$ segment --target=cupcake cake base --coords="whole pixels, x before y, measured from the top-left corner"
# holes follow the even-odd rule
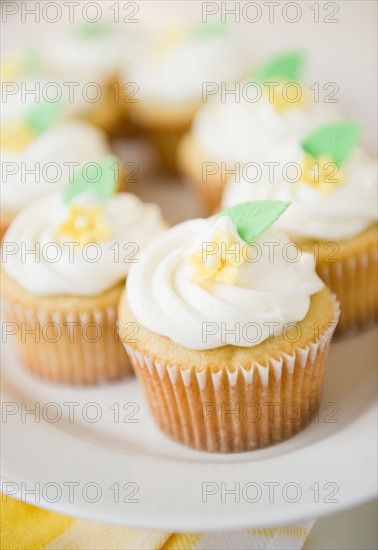
[[[125,99],[123,94],[118,92],[117,90],[122,90],[122,87],[118,80],[117,75],[112,78],[109,78],[101,87],[102,94],[100,100],[92,104],[88,103],[88,108],[77,114],[77,118],[81,118],[106,132],[109,136],[117,135],[120,131],[125,123],[122,119],[123,109],[121,102]]]
[[[235,165],[225,165],[225,163],[217,162],[210,158],[207,158],[195,142],[192,136],[188,133],[181,140],[178,147],[177,157],[178,169],[198,197],[207,214],[211,214],[220,208],[221,201],[223,192],[228,180],[232,177],[232,170],[235,170]],[[230,174],[227,179],[225,172],[229,170]]]

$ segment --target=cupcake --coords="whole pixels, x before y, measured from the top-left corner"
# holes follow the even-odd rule
[[[219,93],[204,104],[199,110],[194,119],[191,131],[182,139],[178,151],[178,161],[179,169],[200,197],[207,211],[211,213],[220,205],[223,188],[240,166],[251,163],[261,164],[271,158],[271,151],[295,136],[302,137],[317,124],[339,118],[338,108],[333,104],[315,102],[313,94],[301,81],[301,76],[304,59],[302,54],[295,52],[285,54],[271,60],[249,79],[242,81],[236,94],[228,94],[225,98]]]
[[[296,262],[288,260],[295,245],[271,226],[289,204],[281,201],[256,201],[230,208],[211,218],[190,220],[170,229],[150,243],[141,253],[138,264],[132,265],[119,307],[120,333],[137,375],[142,383],[152,412],[159,427],[170,437],[195,449],[220,452],[246,451],[277,443],[294,435],[309,423],[319,403],[324,366],[332,333],[337,322],[337,304],[316,273],[313,256],[304,252]],[[121,328],[135,322],[137,329],[137,341],[130,342],[126,331]]]
[[[337,296],[342,307],[338,328],[339,332],[363,327],[377,318],[377,185],[376,160],[369,157],[358,145],[359,126],[352,122],[338,122],[318,127],[301,141],[295,140],[286,144],[270,156],[277,163],[274,176],[270,181],[267,169],[259,181],[251,181],[246,172],[243,177],[237,177],[227,185],[223,197],[223,208],[252,200],[275,199],[290,200],[292,205],[277,222],[277,227],[295,241],[300,249],[311,253],[315,256],[318,274]],[[291,172],[285,169],[291,165]]]
[[[241,51],[234,32],[226,25],[202,24],[195,26],[188,26],[178,24],[152,36],[127,67],[123,80],[137,84],[136,101],[129,104],[131,121],[152,139],[167,167],[175,169],[175,156],[177,143],[184,132],[188,129],[194,114],[202,101],[203,85],[207,82],[219,84],[234,80],[242,75],[246,66],[245,53],[241,56]]]
[[[2,256],[2,278],[1,293],[6,321],[17,329],[11,339],[15,345],[23,365],[30,373],[52,382],[79,385],[119,379],[133,371],[117,333],[117,305],[125,284],[126,275],[131,264],[137,261],[139,250],[165,227],[159,208],[155,205],[142,203],[137,197],[127,193],[112,194],[116,187],[114,172],[103,171],[101,181],[89,184],[78,176],[62,192],[35,201],[23,210],[12,222],[4,238]],[[124,327],[132,339],[134,325]]]
[[[120,117],[122,113],[121,104],[124,98],[123,90],[119,82],[119,71],[122,46],[116,25],[110,22],[96,22],[71,25],[69,31],[50,42],[48,48],[44,48],[41,54],[43,70],[48,74],[51,80],[61,83],[64,94],[65,104],[69,99],[71,115],[82,119],[101,128],[111,134],[119,130]],[[67,93],[67,82],[73,84],[70,98]]]
[[[71,121],[59,122],[60,104],[41,103],[36,104],[26,111],[20,119],[9,124],[5,123],[1,126],[1,169],[2,175],[1,198],[1,229],[3,234],[11,221],[20,210],[34,200],[45,195],[53,193],[59,189],[80,170],[90,171],[90,163],[97,163],[106,155],[110,155],[110,148],[105,134],[100,130],[82,121]],[[114,166],[118,163],[117,158],[113,157]]]

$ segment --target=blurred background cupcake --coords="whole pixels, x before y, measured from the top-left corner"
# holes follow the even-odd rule
[[[295,241],[301,249],[314,254],[318,273],[326,284],[337,294],[341,307],[340,321],[338,327],[339,332],[362,327],[375,320],[378,314],[377,293],[377,266],[378,244],[377,221],[377,162],[358,146],[360,127],[352,122],[338,122],[318,127],[302,139],[291,139],[272,150],[270,160],[276,163],[274,174],[269,172],[268,166],[263,166],[258,180],[255,172],[239,174],[226,187],[223,197],[223,208],[251,200],[276,199],[291,201],[292,205],[277,222],[277,227]]]
[[[108,133],[112,135],[123,131],[127,121],[124,115],[125,91],[119,80],[120,65],[127,66],[127,59],[134,54],[136,40],[129,29],[121,28],[109,20],[97,22],[85,22],[68,25],[47,47],[41,47],[41,63],[43,71],[48,75],[50,79],[62,84],[69,107],[71,115],[85,120],[103,129]]]
[[[194,118],[192,129],[183,139],[179,147],[178,162],[181,171],[198,194],[208,213],[219,207],[223,188],[239,166],[249,163],[261,164],[271,158],[271,152],[295,137],[301,138],[316,125],[329,120],[340,118],[340,111],[337,105],[314,101],[314,95],[302,81],[304,55],[300,52],[287,52],[269,60],[247,78],[235,84],[235,93],[226,94],[221,91],[207,99]]]
[[[131,372],[131,367],[117,333],[117,308],[130,264],[137,261],[140,249],[155,236],[166,228],[157,205],[142,203],[136,196],[126,193],[114,194],[117,184],[114,175],[112,159],[106,158],[101,163],[101,179],[95,183],[89,183],[80,174],[59,193],[33,202],[13,220],[4,238],[2,260],[2,297],[5,319],[25,327],[26,339],[19,332],[15,340],[17,351],[25,368],[32,374],[53,382],[79,385],[119,379]],[[135,333],[131,324],[122,328],[132,337]]]
[[[105,132],[83,121],[59,121],[61,114],[61,103],[40,102],[33,105],[20,114],[19,118],[11,122],[5,121],[1,126],[1,171],[2,175],[1,196],[1,229],[3,234],[11,221],[20,210],[35,199],[55,192],[63,187],[68,180],[73,178],[76,172],[83,169],[89,163],[96,163],[111,151]],[[121,165],[114,156],[114,162]]]
[[[156,146],[166,166],[172,169],[176,167],[176,147],[180,138],[189,127],[195,113],[203,100],[203,85],[207,83],[217,85],[221,83],[231,82],[243,75],[250,62],[246,53],[242,48],[235,30],[232,26],[220,23],[185,23],[181,21],[164,26],[157,32],[152,31],[137,56],[132,59],[121,81],[129,81],[137,84],[136,101],[130,104],[130,115],[134,124],[146,133]]]

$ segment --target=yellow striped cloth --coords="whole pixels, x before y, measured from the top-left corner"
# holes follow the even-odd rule
[[[313,520],[271,529],[253,529],[232,533],[204,534],[200,533],[186,534],[174,534],[166,532],[152,531],[122,527],[74,518],[53,512],[47,511],[19,501],[2,494],[1,505],[1,550],[85,550],[89,549],[94,550],[183,550],[264,549],[275,550],[288,549],[292,550],[301,549],[313,525]]]

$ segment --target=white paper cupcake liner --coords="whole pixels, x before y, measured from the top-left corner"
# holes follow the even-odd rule
[[[117,308],[113,307],[86,312],[53,312],[35,309],[5,300],[3,311],[5,321],[13,324],[9,332],[18,331],[14,334],[8,334],[7,340],[15,346],[24,367],[34,375],[56,383],[76,385],[86,385],[95,384],[105,381],[117,380],[133,372],[131,366],[117,332]]]
[[[317,341],[308,343],[304,348],[294,347],[290,355],[283,353],[276,359],[269,359],[266,364],[252,363],[249,369],[240,367],[235,370],[222,369],[215,371],[208,369],[201,371],[192,366],[184,368],[149,357],[127,344],[126,348],[136,373],[142,383],[152,412],[159,427],[171,438],[195,449],[216,452],[240,452],[264,447],[284,440],[294,435],[308,425],[317,410],[321,394],[324,366],[332,336],[339,317],[339,303],[334,299],[334,318]]]
[[[337,328],[337,333],[340,334],[347,331],[358,330],[376,321],[378,314],[378,302],[377,265],[378,251],[374,249],[367,252],[332,263],[325,263],[317,266],[317,272],[324,282],[336,295],[340,303],[340,319]]]

